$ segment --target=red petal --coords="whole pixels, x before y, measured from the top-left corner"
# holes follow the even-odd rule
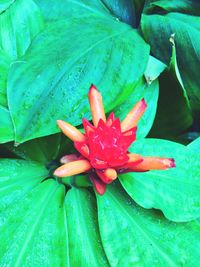
[[[82,120],[85,132],[88,138],[89,136],[90,133],[95,131],[95,127],[87,120],[84,118]]]
[[[96,192],[100,195],[103,195],[105,193],[106,189],[106,184],[100,180],[96,174],[94,173],[90,173],[89,176],[90,179],[95,188]]]
[[[136,139],[136,135],[137,127],[133,127],[133,128],[123,133],[123,144],[128,148]]]
[[[127,154],[123,154],[125,155],[118,156],[117,158],[111,158],[109,166],[112,167],[117,168],[119,165],[119,169],[121,165],[121,167],[126,163],[127,163],[129,158],[128,158]]]
[[[90,153],[88,145],[84,142],[74,142],[74,143],[75,148],[80,152],[78,153],[82,153],[80,154],[87,158],[89,158]]]
[[[119,130],[121,133],[121,128],[120,119],[119,118],[115,119],[115,120],[112,125],[112,128]]]
[[[113,123],[115,119],[115,116],[113,112],[111,112],[106,122],[106,126],[110,127]]]
[[[93,158],[89,161],[91,161],[91,164],[94,168],[99,169],[106,169],[108,167],[108,163],[104,161],[97,158]]]
[[[101,119],[100,119],[97,126],[97,130],[102,130],[106,129],[106,125],[104,121]]]

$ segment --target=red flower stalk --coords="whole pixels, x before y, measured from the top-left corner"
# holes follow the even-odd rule
[[[132,154],[127,151],[130,146],[135,140],[136,136],[137,124],[144,112],[147,106],[144,99],[138,102],[127,115],[125,119],[120,123],[119,118],[115,118],[114,112],[110,114],[107,120],[104,111],[101,94],[100,94],[95,86],[91,85],[88,96],[92,115],[93,125],[85,119],[83,119],[83,124],[85,133],[83,134],[76,128],[64,121],[58,120],[57,124],[64,134],[74,142],[74,145],[78,152],[78,154],[67,155],[61,158],[61,162],[63,165],[55,170],[54,174],[59,177],[65,177],[87,172],[89,173],[89,177],[95,188],[97,193],[101,195],[105,193],[106,189],[106,184],[110,183],[117,178],[117,173],[134,172],[143,172],[151,170],[164,170],[170,168],[175,167],[174,159],[170,158],[150,157],[146,157],[136,154]]]

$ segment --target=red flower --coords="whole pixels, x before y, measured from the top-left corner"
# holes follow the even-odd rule
[[[156,169],[159,170],[175,167],[174,160],[170,158],[150,157],[146,157],[136,154],[132,154],[127,151],[130,146],[135,140],[136,136],[137,124],[146,109],[146,103],[143,99],[137,103],[127,115],[121,124],[119,118],[116,118],[112,112],[106,121],[101,95],[95,86],[91,85],[88,96],[92,115],[93,125],[85,119],[83,119],[83,124],[85,133],[83,134],[76,128],[64,121],[58,120],[57,123],[62,132],[73,141],[75,147],[79,153],[65,156],[61,159],[61,163],[65,164],[55,170],[54,174],[59,177],[64,177],[87,172],[89,173],[89,177],[97,192],[101,195],[105,193],[106,185],[110,183],[117,178],[117,173],[134,172],[142,172]]]

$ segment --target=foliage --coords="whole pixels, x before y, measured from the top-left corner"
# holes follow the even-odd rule
[[[121,267],[176,266],[199,267],[200,233],[199,219],[200,215],[200,81],[199,77],[200,59],[200,4],[198,0],[109,0],[0,0],[0,234],[1,238],[0,251],[0,266],[18,267],[61,266],[84,267],[103,266]],[[96,195],[86,175],[74,176],[62,179],[55,177],[53,173],[63,155],[74,152],[73,143],[63,137],[56,125],[56,120],[64,120],[82,129],[82,117],[91,120],[87,95],[91,82],[98,87],[103,97],[107,115],[112,110],[121,120],[137,101],[145,97],[147,109],[138,126],[137,139],[129,150],[133,153],[175,158],[176,168],[164,171],[135,172],[118,175],[120,180],[108,185],[106,193],[102,196]]]

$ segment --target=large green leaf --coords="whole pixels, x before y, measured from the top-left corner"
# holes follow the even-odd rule
[[[153,13],[159,10],[159,8],[167,12],[174,12],[188,13],[194,15],[200,15],[200,5],[199,0],[147,0],[147,3],[145,7],[145,13]]]
[[[199,137],[196,139],[188,145],[188,148],[193,151],[199,154],[200,154],[200,137]]]
[[[82,18],[65,20],[54,23],[35,39],[31,47],[21,61],[13,65],[9,74],[8,89],[9,106],[16,129],[16,135],[15,140],[18,142],[23,142],[37,137],[44,136],[60,131],[56,125],[56,119],[64,119],[75,125],[80,124],[83,116],[90,118],[87,94],[90,84],[94,83],[102,93],[106,111],[108,112],[126,99],[130,94],[136,81],[141,77],[145,69],[148,58],[149,48],[144,42],[137,32],[127,25],[112,19],[94,16],[84,17]]]
[[[109,11],[103,3],[99,0],[87,1],[89,0],[78,0],[74,1],[70,0],[47,0],[49,1],[43,0],[34,0],[37,4],[41,11],[47,23],[58,20],[71,17],[77,17],[85,15],[88,16],[88,14],[95,14],[101,16],[105,16],[111,15]]]
[[[0,50],[0,105],[7,107],[7,98],[6,93],[7,85],[6,87],[8,72],[10,65],[11,61],[10,59],[3,50]]]
[[[11,119],[9,110],[5,108],[0,105],[0,143],[3,143],[8,142],[14,140],[14,132],[13,125]]]
[[[0,14],[6,10],[15,0],[0,0]]]
[[[195,16],[189,15],[173,12],[168,14],[168,18],[170,18],[174,19],[179,20],[184,23],[186,23],[198,30],[200,30],[200,16]]]
[[[60,148],[61,138],[61,134],[54,134],[56,135],[51,135],[46,137],[34,139],[17,146],[15,145],[14,147],[13,143],[6,144],[5,146],[16,155],[24,159],[28,160],[32,160],[40,162],[44,164],[50,163],[51,161],[55,160],[58,154]]]
[[[157,104],[159,89],[158,81],[154,81],[153,83],[149,84],[146,82],[144,78],[143,78],[138,81],[138,82],[135,88],[131,94],[125,102],[118,106],[114,109],[114,114],[122,120],[123,120],[127,114],[137,102],[144,98],[147,104],[147,108],[144,114],[138,123],[137,138],[142,138],[146,136],[151,128],[152,125],[155,117],[156,112]]]
[[[194,219],[200,217],[200,154],[199,156],[191,151],[186,147],[180,144],[164,140],[154,139],[145,139],[134,143],[130,150],[132,152],[141,154],[147,156],[169,157],[175,159],[176,167],[172,169],[156,171],[156,170],[143,173],[141,172],[134,172],[120,175],[120,181],[127,192],[138,204],[145,208],[154,208],[162,210],[167,218],[174,221],[189,221]]]
[[[35,162],[13,159],[0,159],[0,203],[1,211],[0,213],[3,217],[2,212],[7,209],[18,199],[23,199],[24,194],[32,188],[41,182],[48,174],[47,169],[42,165]]]
[[[172,55],[169,69],[164,72],[159,78],[160,84],[160,94],[158,104],[158,108],[152,130],[151,129],[150,136],[157,137],[170,138],[172,141],[176,135],[181,133],[191,126],[193,121],[191,109],[188,97],[183,84],[177,64],[176,55],[176,48],[174,42],[174,38],[172,35],[170,39],[171,40],[173,47],[172,51]]]
[[[180,19],[181,15],[178,16],[168,15],[165,16],[155,15],[148,16],[143,14],[141,26],[146,41],[150,43],[153,54],[158,58],[165,62],[169,62],[171,55],[171,45],[169,39],[172,34],[176,34],[174,38],[176,46],[176,51],[177,63],[181,78],[186,91],[190,100],[191,105],[195,111],[200,112],[200,83],[198,66],[200,65],[200,48],[198,44],[200,43],[200,31],[194,26],[193,28],[193,21],[189,24],[189,18],[186,22]]]
[[[15,59],[20,56],[23,55],[29,46],[33,38],[43,27],[43,20],[39,9],[35,3],[31,0],[17,0],[3,13],[0,16],[0,47],[7,52],[8,55]]]
[[[200,233],[200,227],[194,223],[172,223],[162,217],[158,212],[145,210],[137,206],[127,195],[124,191],[120,191],[119,186],[109,185],[106,193],[102,196],[97,196],[98,204],[98,212],[100,231],[103,245],[111,266],[114,267],[130,267],[134,266],[143,267],[167,267],[176,267],[180,266],[195,267],[199,267]]]
[[[72,188],[67,194],[65,201],[66,215],[68,227],[69,245],[70,248],[69,253],[69,259],[70,266],[91,267],[97,267],[102,266],[104,267],[109,266],[103,249],[101,243],[98,226],[96,205],[94,196],[88,191],[83,189],[78,189]]]
[[[175,136],[178,134],[180,134],[192,125],[193,120],[192,117],[192,113],[188,105],[187,99],[185,98],[184,93],[176,77],[175,78],[174,70],[170,69],[165,71],[159,78],[159,95],[157,112],[156,114],[154,123],[149,136],[166,138],[171,138],[171,136]]]
[[[64,0],[66,1],[60,0],[56,1],[52,0],[48,1],[44,0],[34,0],[40,8],[44,17],[47,22],[51,22],[59,19],[73,17],[83,15],[88,15],[89,13],[98,15],[103,16],[112,16],[122,21],[134,26],[136,25],[135,7],[134,2],[127,0],[110,0],[112,1],[104,0],[92,0],[94,1],[80,0],[74,1],[68,0]]]
[[[126,0],[101,0],[101,1],[108,9],[111,13],[112,14],[120,20],[133,26],[136,26],[136,12],[134,4],[134,1]]]
[[[17,267],[26,266],[68,266],[68,242],[67,231],[65,221],[65,215],[63,206],[64,196],[64,186],[57,183],[56,181],[48,180],[39,185],[18,199],[13,200],[8,207],[1,212],[1,233],[0,256],[0,266],[13,266]],[[9,191],[7,197],[13,195],[13,192]],[[21,183],[21,187],[23,187],[23,183]]]

